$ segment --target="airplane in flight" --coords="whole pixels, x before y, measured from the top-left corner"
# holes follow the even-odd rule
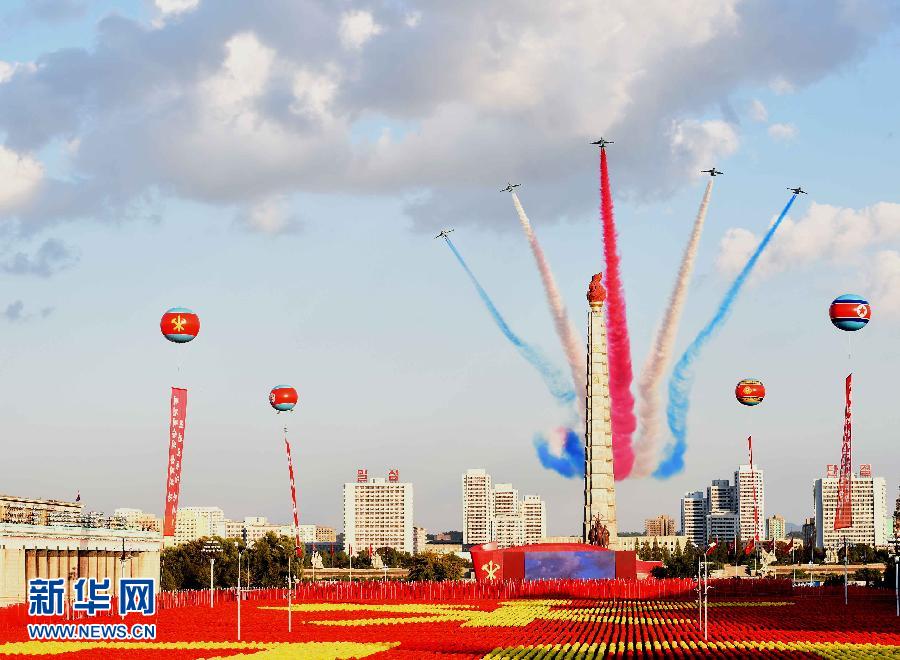
[[[447,239],[449,238],[448,234],[454,231],[454,229],[444,229],[446,230],[442,230],[439,234],[434,237],[435,239],[443,237],[443,238]]]
[[[786,188],[791,191],[796,195],[801,194],[808,194],[807,192],[802,190],[803,189],[799,186],[795,188]]]
[[[605,138],[601,137],[598,141],[592,142],[590,143],[593,145],[598,145],[601,149],[605,148],[606,145],[615,143],[612,141],[606,140]]]
[[[700,172],[705,173],[709,173],[711,177],[714,177],[718,175],[724,174],[724,172],[716,170],[715,166],[712,169],[708,170],[703,170]]]
[[[508,184],[506,188],[501,190],[501,192],[512,192],[515,187],[518,187],[522,184],[512,184],[508,182]]]

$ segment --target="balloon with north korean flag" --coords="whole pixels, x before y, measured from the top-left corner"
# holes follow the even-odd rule
[[[859,330],[866,326],[871,318],[871,308],[869,302],[857,294],[844,294],[834,299],[829,308],[829,314],[832,324],[841,330],[850,332]]]
[[[291,411],[296,405],[298,401],[298,394],[295,388],[289,385],[276,385],[270,392],[269,397],[269,403],[276,411],[281,412]]]
[[[169,309],[164,313],[160,322],[160,328],[163,335],[167,340],[176,343],[186,343],[191,341],[199,334],[200,328],[199,316],[189,309],[181,307],[175,307]]]

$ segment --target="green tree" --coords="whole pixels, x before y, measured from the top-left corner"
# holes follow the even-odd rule
[[[640,546],[637,555],[639,560],[647,561],[651,560],[651,549],[649,543],[645,540]]]
[[[882,579],[882,574],[880,570],[869,568],[863,568],[854,572],[853,579],[857,581],[864,581],[868,585],[878,584]]]
[[[272,531],[255,541],[249,555],[250,578],[252,586],[267,588],[287,586],[288,568],[289,557],[294,562],[292,572],[295,576],[300,574],[300,564],[297,560],[295,553],[295,540],[286,536],[277,536]]]
[[[416,554],[411,558],[409,572],[407,579],[411,581],[421,581],[426,580],[431,581],[458,580],[462,579],[470,564],[465,560],[453,554],[440,555],[430,552]]]

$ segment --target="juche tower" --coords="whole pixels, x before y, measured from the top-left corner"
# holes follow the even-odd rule
[[[596,520],[608,531],[608,548],[617,549],[617,522],[612,447],[607,340],[603,311],[606,294],[602,281],[602,274],[595,274],[590,283],[587,296],[590,308],[588,328],[588,343],[585,448],[585,473],[583,541],[588,543],[589,533]]]

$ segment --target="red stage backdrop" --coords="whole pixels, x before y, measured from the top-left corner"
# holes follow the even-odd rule
[[[851,426],[851,405],[852,373],[846,377],[845,388],[845,417],[843,433],[841,459],[838,486],[837,504],[834,521],[833,530],[845,529],[852,526],[851,470],[851,441],[852,437]]]
[[[167,472],[166,501],[164,515],[163,536],[174,536],[180,490],[181,472],[187,401],[187,389],[171,388],[169,450]]]
[[[285,436],[285,445],[287,457],[289,472],[290,487],[292,502],[293,519],[296,542],[296,555],[301,557],[303,549],[300,538],[299,531],[299,519],[296,495],[295,483],[290,444]]]

